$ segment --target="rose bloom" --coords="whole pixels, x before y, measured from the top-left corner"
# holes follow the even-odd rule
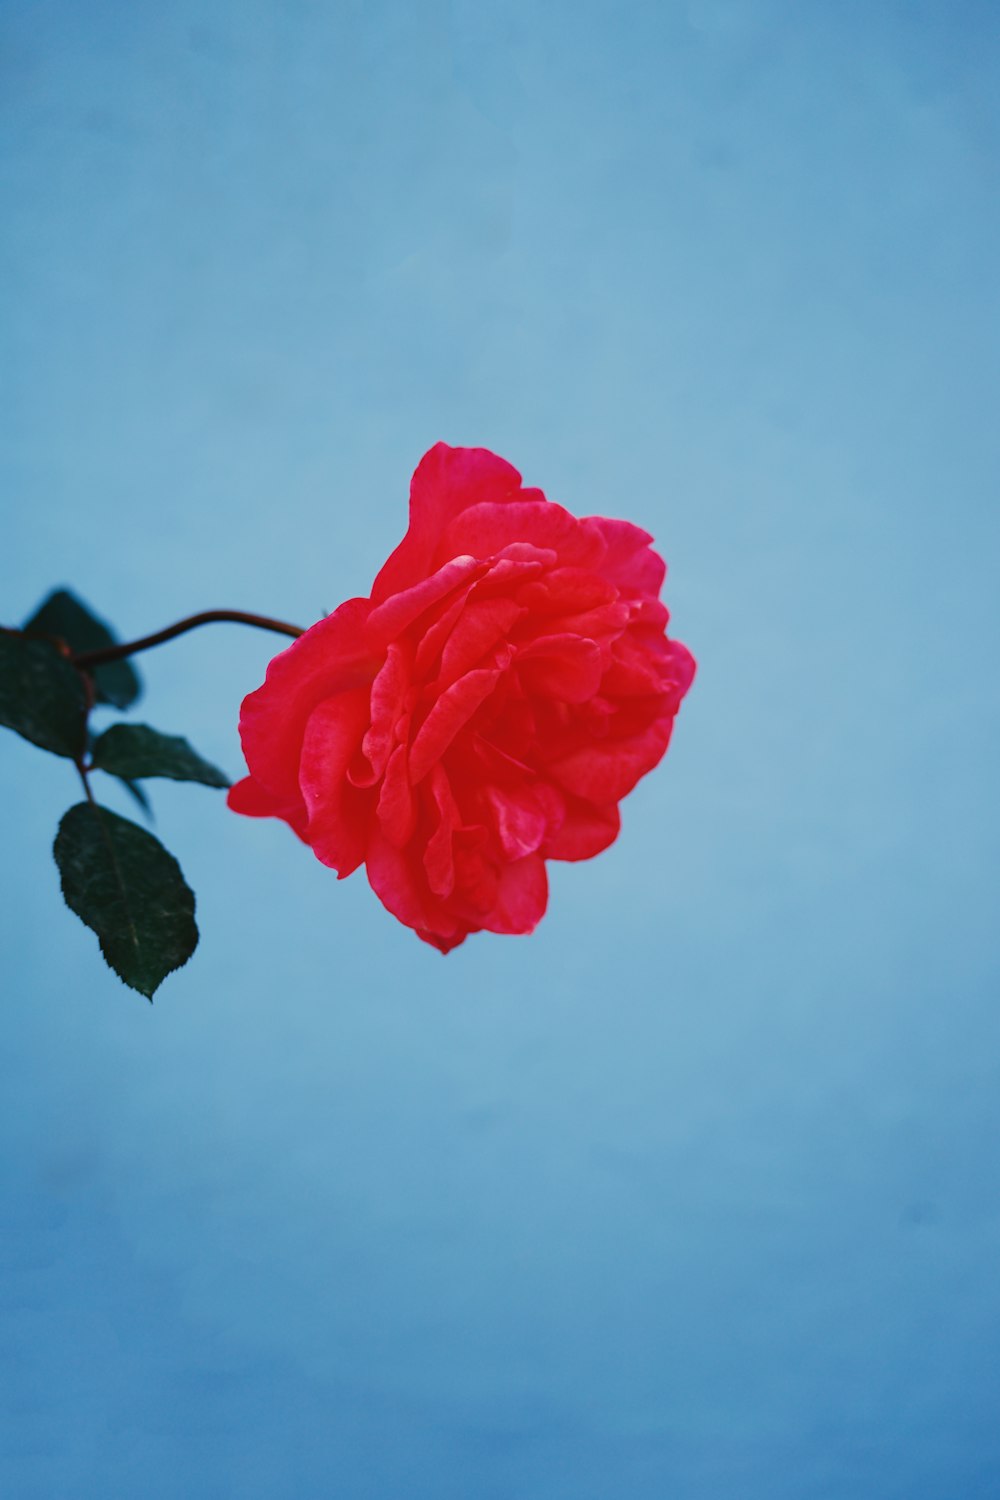
[[[647,532],[623,520],[575,516],[523,483],[513,466],[485,449],[452,448],[440,442],[423,457],[411,484],[409,531],[376,577],[370,597],[349,599],[270,662],[265,683],[243,701],[239,727],[250,774],[231,788],[228,805],[242,814],[282,818],[341,879],[365,863],[370,884],[388,911],[444,953],[475,931],[522,935],[533,930],[547,907],[546,860],[590,859],[615,841],[620,827],[618,803],[662,757],[696,666],[687,648],[665,635],[669,613],[658,597],[666,569]]]

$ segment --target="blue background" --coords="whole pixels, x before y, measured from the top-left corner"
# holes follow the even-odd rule
[[[210,790],[153,783],[158,829],[197,890],[202,947],[149,1008],[102,967],[93,936],[63,911],[49,846],[60,814],[79,795],[69,766],[6,734],[0,747],[5,869],[0,1116],[0,1490],[11,1497],[410,1497],[414,1500],[840,1500],[943,1500],[1000,1495],[1000,1021],[997,1008],[998,310],[998,11],[988,0],[408,2],[5,0],[2,13],[2,619],[15,624],[57,583],[75,587],[127,637],[212,605],[260,610],[305,624],[367,586],[403,530],[409,473],[434,440],[490,446],[575,512],[622,515],[653,530],[671,566],[666,599],[701,668],[665,763],[625,803],[622,838],[595,862],[554,868],[549,916],[531,939],[475,938],[445,960],[384,914],[361,874],[339,885],[281,825],[237,819]],[[143,657],[146,717],[238,774],[237,705],[260,680],[278,639],[219,625]]]

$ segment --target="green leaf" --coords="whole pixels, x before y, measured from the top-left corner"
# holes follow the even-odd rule
[[[86,701],[82,679],[69,660],[49,641],[28,638],[18,632],[2,631],[0,635],[0,724],[12,729],[43,749],[75,760],[82,753],[85,737]]]
[[[140,784],[122,776],[115,775],[114,777],[141,809],[150,824],[154,821],[153,811],[148,795]],[[87,742],[88,759],[92,760],[94,744],[97,737],[88,731]]]
[[[153,812],[149,798],[141,785],[124,777],[116,777],[122,786],[138,805],[149,820],[153,822]]]
[[[225,788],[230,785],[228,778],[217,768],[200,757],[183,737],[165,735],[146,725],[117,724],[112,726],[95,741],[92,758],[94,767],[129,780],[156,777],[198,782],[212,787]]]
[[[194,918],[195,900],[177,862],[152,834],[105,808],[87,801],[72,806],[61,821],[53,849],[67,905],[97,934],[105,960],[126,984],[151,999],[164,977],[185,963],[197,945],[198,933]]]
[[[53,637],[64,641],[76,655],[96,651],[117,643],[117,639],[108,626],[75,596],[67,590],[62,589],[52,592],[23,627],[26,633]],[[99,701],[109,703],[121,709],[128,708],[141,694],[141,680],[127,659],[104,664],[88,669],[94,680],[96,695]]]

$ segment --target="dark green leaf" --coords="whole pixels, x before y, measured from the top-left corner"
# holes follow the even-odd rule
[[[218,769],[200,757],[183,737],[162,734],[146,725],[119,725],[112,726],[97,739],[93,748],[93,763],[95,767],[129,780],[158,777],[197,782],[213,787],[224,788],[230,785],[228,778]]]
[[[153,818],[152,806],[146,793],[139,783],[130,780],[124,777],[115,777],[142,810],[148,819],[152,822]]]
[[[107,625],[69,591],[61,589],[53,592],[22,628],[28,633],[49,636],[65,641],[75,654],[97,651],[117,643],[116,638]],[[97,699],[123,709],[134,702],[141,693],[139,676],[127,660],[120,660],[88,669],[93,677]]]
[[[86,705],[83,682],[78,672],[50,641],[27,638],[18,632],[2,631],[0,635],[0,722],[46,750],[74,759],[80,755],[84,746]]]
[[[195,899],[176,861],[152,834],[112,812],[87,801],[72,806],[61,821],[53,849],[67,905],[97,934],[105,960],[126,984],[151,999],[163,978],[186,962],[196,948],[198,933],[194,919]]]
[[[115,778],[141,809],[150,823],[154,821],[152,807],[148,796],[140,784],[125,777],[116,775]],[[92,758],[94,746],[97,737],[88,731],[87,742],[87,749],[88,757]]]

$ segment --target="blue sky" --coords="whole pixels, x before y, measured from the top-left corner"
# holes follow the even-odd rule
[[[1000,815],[997,793],[997,17],[990,4],[675,3],[187,3],[166,7],[7,0],[0,23],[2,620],[17,623],[54,584],[69,584],[130,636],[207,606],[255,609],[306,624],[369,583],[403,529],[409,473],[434,440],[491,446],[574,512],[622,515],[652,530],[670,566],[665,597],[700,669],[665,763],[625,802],[622,838],[595,862],[554,868],[549,916],[531,939],[476,938],[444,960],[385,915],[360,875],[338,884],[283,827],[235,818],[208,789],[154,784],[157,828],[196,888],[202,947],[149,1008],[101,966],[93,937],[63,911],[49,848],[75,786],[67,766],[6,734],[0,746],[8,883],[0,914],[6,1012],[0,1096],[0,1487],[11,1496],[480,1500],[809,1500],[991,1497],[1000,1491],[1000,1220],[996,888]],[[144,717],[238,774],[237,711],[280,641],[219,625],[143,657]]]

